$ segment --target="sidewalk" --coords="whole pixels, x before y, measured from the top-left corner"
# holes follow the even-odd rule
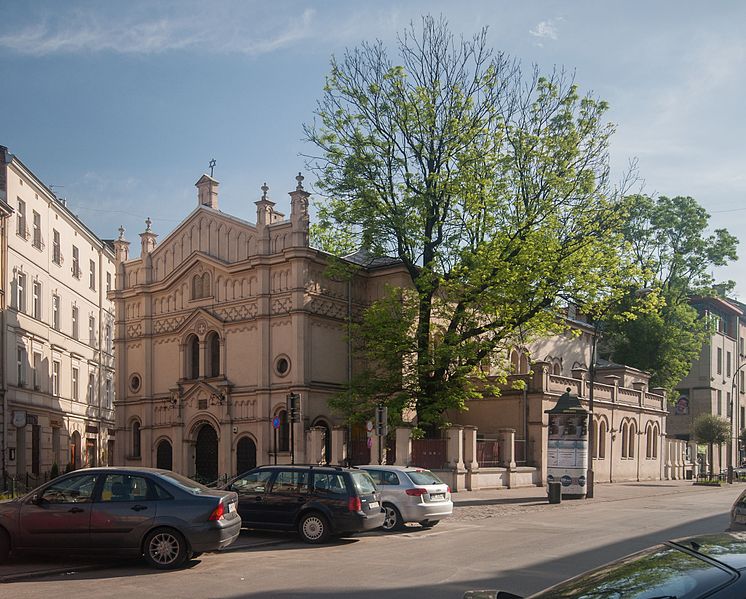
[[[692,481],[644,481],[595,485],[595,499],[585,500],[564,500],[559,505],[549,505],[545,487],[528,487],[509,489],[491,489],[453,493],[454,511],[453,520],[475,520],[503,515],[514,512],[547,508],[564,508],[581,507],[592,502],[620,501],[642,497],[655,497],[696,492],[712,492],[711,488],[693,486]],[[69,573],[107,568],[130,562],[136,567],[146,567],[142,561],[114,559],[99,560],[29,556],[22,556],[0,565],[0,584],[32,578],[57,574],[63,576]],[[224,551],[248,550],[292,541],[293,537],[283,533],[257,533],[252,531],[242,533],[238,540]],[[722,490],[730,489],[735,497],[746,485],[724,485]]]

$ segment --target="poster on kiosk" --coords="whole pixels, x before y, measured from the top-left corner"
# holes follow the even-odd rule
[[[548,430],[547,469],[547,482],[561,482],[562,497],[585,497],[587,490],[586,476],[588,467],[588,412],[581,405],[576,395],[571,395],[568,390],[560,397],[555,407],[545,412],[549,415]]]

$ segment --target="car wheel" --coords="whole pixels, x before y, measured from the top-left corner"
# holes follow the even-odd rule
[[[301,517],[298,528],[301,536],[305,542],[313,544],[319,544],[326,541],[330,534],[329,526],[326,519],[320,514],[315,512],[310,512]]]
[[[185,539],[180,533],[172,529],[156,529],[147,535],[144,542],[144,557],[150,566],[160,569],[172,569],[180,567],[187,560],[188,552]]]
[[[431,528],[437,525],[440,521],[438,520],[424,520],[419,522],[420,525],[424,528]]]
[[[8,534],[4,529],[0,529],[0,563],[5,562],[8,558],[10,551],[10,540]]]
[[[393,505],[389,503],[384,503],[383,506],[385,516],[382,528],[387,531],[399,530],[403,528],[404,524],[402,517],[398,509]]]

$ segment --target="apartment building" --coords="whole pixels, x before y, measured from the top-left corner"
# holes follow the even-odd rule
[[[2,197],[14,213],[5,219],[3,287],[6,291],[0,324],[3,356],[1,445],[5,472],[9,477],[22,477],[32,483],[45,477],[56,463],[59,470],[104,464],[111,460],[114,441],[114,414],[113,305],[105,296],[113,285],[115,269],[113,247],[100,239],[68,209],[64,200],[59,198],[22,162],[5,147],[0,146],[0,180]]]
[[[711,324],[713,331],[701,351],[700,357],[693,362],[690,373],[678,384],[676,401],[669,407],[668,434],[689,442],[689,450],[692,460],[696,457],[697,446],[691,435],[692,422],[702,413],[709,413],[728,420],[732,426],[732,443],[716,448],[712,457],[714,472],[726,468],[728,451],[732,452],[733,464],[738,465],[740,459],[738,438],[739,432],[746,424],[746,359],[744,341],[746,335],[745,306],[736,301],[713,297],[695,298],[692,303]],[[704,460],[709,459],[705,451]]]

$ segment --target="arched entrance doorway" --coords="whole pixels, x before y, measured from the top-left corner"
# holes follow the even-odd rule
[[[196,440],[195,471],[195,479],[200,482],[205,483],[209,483],[218,479],[218,438],[215,430],[209,423],[204,423],[199,429]]]
[[[159,442],[157,448],[156,467],[160,469],[173,470],[172,451],[171,443],[165,439]]]
[[[236,450],[236,474],[240,474],[256,467],[256,446],[253,440],[248,437],[243,437],[238,442]]]

